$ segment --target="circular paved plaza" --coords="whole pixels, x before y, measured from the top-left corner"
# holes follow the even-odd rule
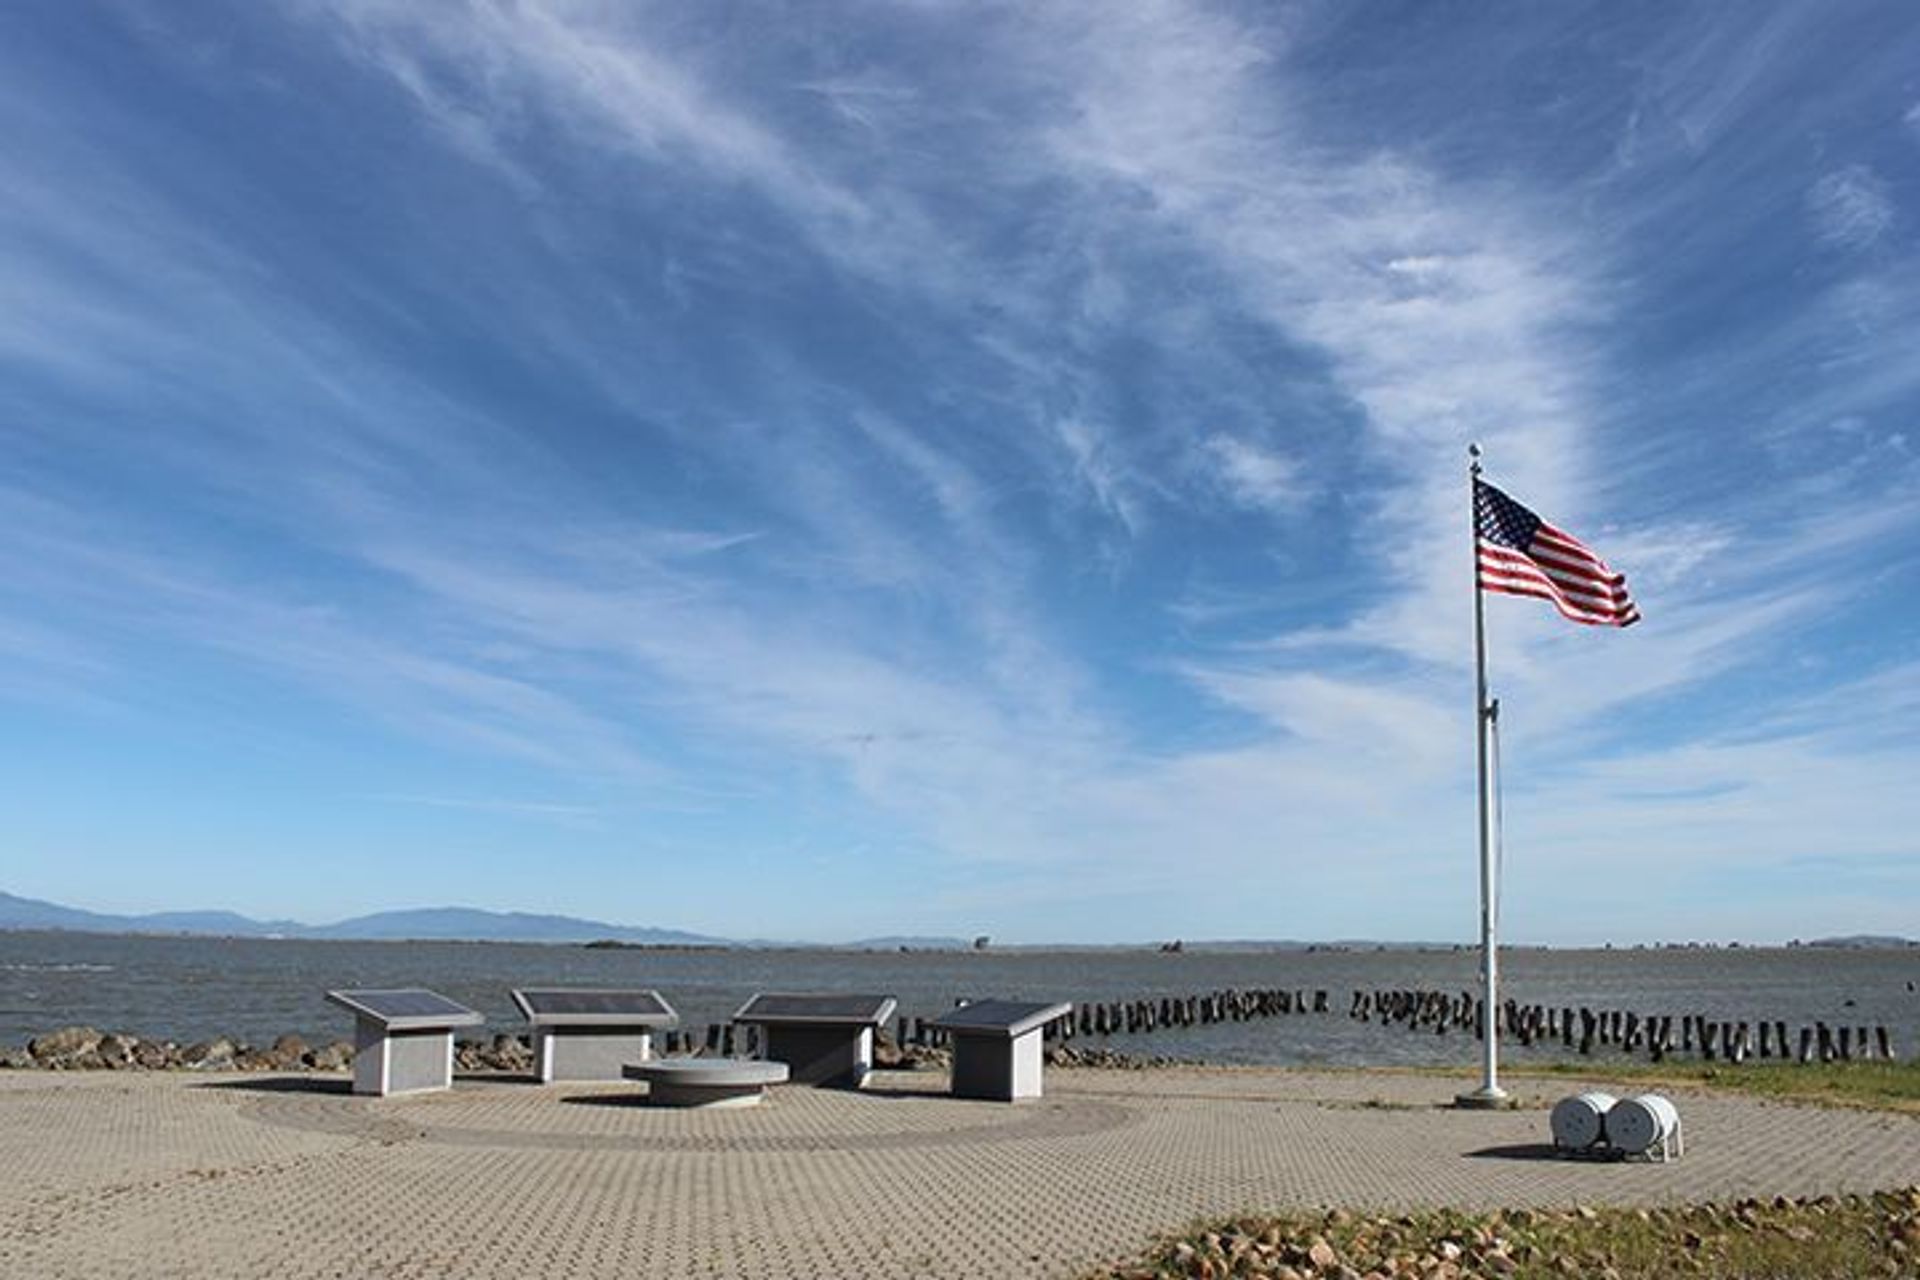
[[[758,1109],[706,1112],[648,1108],[637,1086],[463,1082],[449,1093],[380,1100],[351,1097],[344,1080],[324,1078],[19,1072],[0,1075],[0,1137],[6,1193],[0,1219],[0,1275],[40,1277],[266,1275],[277,1277],[780,1276],[803,1277],[1074,1276],[1202,1215],[1329,1205],[1363,1208],[1631,1203],[1862,1190],[1920,1183],[1920,1118],[1814,1109],[1721,1095],[1676,1093],[1688,1136],[1686,1158],[1667,1165],[1574,1162],[1549,1155],[1545,1103],[1577,1086],[1519,1084],[1526,1110],[1477,1114],[1447,1108],[1456,1082],[1409,1075],[1186,1068],[1159,1072],[1051,1070],[1045,1100],[1011,1106],[946,1098],[941,1077],[880,1073],[864,1094],[779,1086]]]

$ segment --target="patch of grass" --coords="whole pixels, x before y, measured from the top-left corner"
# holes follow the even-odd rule
[[[1326,1214],[1236,1218],[1199,1227],[1167,1242],[1144,1258],[1096,1273],[1101,1280],[1169,1280],[1173,1277],[1265,1277],[1274,1280],[1335,1276],[1463,1280],[1467,1277],[1535,1278],[1594,1277],[1600,1280],[1647,1280],[1675,1276],[1736,1280],[1913,1276],[1920,1265],[1920,1187],[1872,1195],[1648,1209],[1517,1210],[1481,1215],[1442,1211],[1391,1217]]]
[[[1920,1061],[1861,1061],[1806,1064],[1783,1062],[1638,1064],[1603,1060],[1584,1060],[1577,1062],[1525,1065],[1508,1071],[1513,1076],[1540,1076],[1629,1081],[1649,1085],[1697,1085],[1734,1090],[1782,1100],[1915,1112],[1920,1112]]]

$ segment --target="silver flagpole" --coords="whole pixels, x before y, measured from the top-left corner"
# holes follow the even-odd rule
[[[1456,1104],[1465,1107],[1496,1107],[1504,1104],[1509,1096],[1499,1086],[1497,1076],[1499,1013],[1497,972],[1496,897],[1493,839],[1494,781],[1490,765],[1489,739],[1497,705],[1489,701],[1487,689],[1484,605],[1478,570],[1477,488],[1482,468],[1480,445],[1469,444],[1469,519],[1473,548],[1473,587],[1476,672],[1475,718],[1478,776],[1478,828],[1480,863],[1480,907],[1483,1003],[1483,1079],[1480,1089],[1457,1096]]]

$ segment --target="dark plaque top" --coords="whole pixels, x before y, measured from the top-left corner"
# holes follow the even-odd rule
[[[878,1025],[891,1016],[896,1002],[892,996],[861,994],[793,994],[763,993],[752,997],[733,1017],[736,1022],[773,1024],[778,1023],[812,1024]]]
[[[328,991],[327,997],[331,1002],[353,1011],[356,1015],[373,1019],[394,1030],[406,1030],[475,1025],[485,1022],[481,1014],[433,991],[417,989],[353,990]]]
[[[948,1031],[1006,1035],[1010,1037],[1024,1034],[1072,1012],[1072,1004],[1003,1000],[983,1000],[959,1007],[933,1020],[932,1025]]]
[[[522,988],[511,991],[513,1000],[530,1022],[536,1025],[621,1026],[664,1026],[677,1022],[677,1014],[657,991],[645,989],[579,988]]]

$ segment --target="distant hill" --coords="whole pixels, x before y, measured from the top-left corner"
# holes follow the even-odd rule
[[[262,921],[227,911],[179,911],[134,915],[98,913],[0,892],[0,929],[294,938],[381,940],[454,940],[565,943],[604,939],[650,944],[725,945],[725,940],[678,930],[618,925],[563,916],[448,907],[382,912],[319,926],[288,920]]]
[[[655,944],[711,945],[725,941],[714,937],[670,929],[626,926],[564,916],[516,912],[500,913],[470,908],[444,907],[375,913],[310,930],[307,936],[342,939],[477,940],[563,943],[602,940]]]
[[[0,892],[0,928],[15,929],[63,929],[81,931],[102,931],[124,929],[128,918],[100,914]]]
[[[141,931],[152,932],[206,934],[225,936],[278,936],[296,934],[306,929],[300,922],[288,920],[260,921],[230,911],[208,910],[153,913],[132,917]]]
[[[0,929],[46,929],[85,932],[126,932],[214,934],[225,936],[264,936],[302,930],[306,927],[292,921],[259,921],[227,911],[193,911],[127,915],[98,913],[0,892]]]

